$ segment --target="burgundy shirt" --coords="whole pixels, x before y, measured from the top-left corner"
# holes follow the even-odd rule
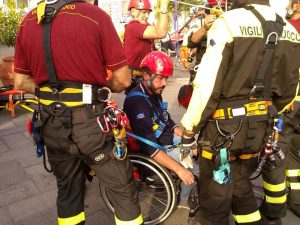
[[[102,85],[106,85],[106,69],[114,70],[122,67],[128,64],[124,52],[122,45],[115,29],[108,14],[96,6],[87,3],[79,2],[68,5],[61,10],[53,21],[51,31],[51,46],[54,64],[59,81],[60,80]],[[37,24],[37,17],[36,10],[32,10],[23,20],[17,37],[15,52],[15,72],[32,76],[38,85],[48,80],[48,78],[45,66],[44,51],[42,41],[42,25]]]
[[[147,54],[154,50],[154,40],[152,39],[145,39],[143,38],[143,34],[148,25],[147,24],[143,24],[139,22],[134,20],[127,24],[125,28],[124,37],[124,42],[125,54],[129,64],[129,66],[137,68],[139,68],[142,60]]]
[[[294,20],[292,19],[290,19],[289,22],[295,27],[299,34],[300,32],[300,18]]]

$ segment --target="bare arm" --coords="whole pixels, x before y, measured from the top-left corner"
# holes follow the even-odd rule
[[[30,93],[35,94],[35,90],[36,86],[34,79],[31,76],[23,74],[15,73],[14,82],[14,86],[16,89],[24,91]]]
[[[193,173],[182,166],[173,159],[167,155],[164,151],[158,151],[153,158],[156,161],[167,168],[176,173],[179,177],[184,183],[185,185],[189,185],[193,183],[194,181],[194,177]]]
[[[168,13],[160,13],[159,18],[155,26],[148,26],[145,30],[143,34],[143,38],[146,39],[151,39],[162,38],[166,37],[168,29],[169,24],[168,21]],[[160,9],[164,9],[163,8],[167,9],[169,2],[169,0],[160,0]]]
[[[195,43],[199,43],[204,37],[214,21],[215,21],[216,17],[215,15],[207,15],[205,18],[204,23],[205,24],[201,27],[192,35],[191,40],[191,41]]]
[[[107,82],[108,87],[110,88],[112,92],[116,92],[119,93],[126,89],[126,88],[130,86],[131,82],[131,74],[129,69],[128,66],[124,66],[120,68],[112,71],[112,76]]]

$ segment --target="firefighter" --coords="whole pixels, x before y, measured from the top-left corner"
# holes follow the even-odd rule
[[[273,125],[274,117],[288,105],[295,98],[298,81],[298,74],[300,51],[300,37],[296,30],[284,19],[276,15],[267,0],[235,0],[233,4],[233,10],[223,13],[213,24],[208,33],[208,46],[200,64],[194,82],[194,91],[188,109],[181,121],[184,128],[182,143],[187,152],[195,147],[196,143],[194,135],[200,131],[200,157],[199,164],[200,178],[199,215],[198,220],[202,223],[208,225],[222,224],[228,225],[230,212],[232,212],[236,224],[281,224],[280,218],[285,215],[285,205],[286,201],[284,176],[276,176],[275,171],[283,169],[284,161],[279,159],[276,154],[276,169],[274,169],[275,164],[268,160],[265,165],[263,173],[265,197],[259,211],[249,178],[258,166],[258,157],[263,145],[264,153],[268,146],[263,143],[269,139]]]
[[[132,19],[126,26],[124,36],[124,42],[125,54],[129,64],[132,73],[133,79],[132,85],[127,91],[127,92],[135,86],[137,82],[141,77],[142,71],[141,73],[140,65],[143,58],[150,52],[155,50],[154,39],[160,39],[166,37],[168,29],[168,8],[169,0],[159,0],[160,7],[159,12],[159,16],[156,25],[150,25],[148,22],[149,15],[152,11],[150,0],[130,0],[128,8]]]
[[[15,88],[38,94],[40,105],[33,117],[35,131],[33,135],[38,147],[46,146],[49,162],[56,178],[58,190],[57,205],[58,224],[65,224],[72,225],[85,223],[84,203],[85,189],[84,162],[88,164],[95,172],[99,180],[106,185],[109,197],[115,210],[115,221],[117,225],[127,224],[138,225],[143,224],[136,187],[132,177],[133,171],[132,166],[128,158],[118,158],[114,153],[116,141],[111,130],[103,131],[99,125],[103,118],[104,107],[106,103],[101,102],[98,93],[109,88],[114,92],[120,92],[130,85],[130,73],[120,40],[109,16],[97,6],[79,1],[65,0],[67,1],[42,2],[23,19],[18,33],[15,51]],[[106,81],[106,69],[113,71],[110,79]]]
[[[285,115],[285,123],[283,128],[285,132],[281,140],[284,147],[290,150],[287,159],[286,179],[289,192],[288,194],[287,203],[289,208],[296,216],[300,217],[300,105],[299,100],[300,102],[299,90],[296,98],[292,108],[292,112]],[[300,34],[300,2],[297,0],[291,0],[287,16],[289,21],[297,30]],[[285,141],[290,137],[290,141]]]

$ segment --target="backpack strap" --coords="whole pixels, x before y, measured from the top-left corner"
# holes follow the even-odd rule
[[[75,2],[85,2],[82,0],[55,0],[49,1],[51,0],[46,0],[44,1],[39,3],[37,7],[37,11],[38,23],[42,23],[42,32],[43,44],[45,59],[46,69],[48,77],[49,83],[50,88],[52,89],[52,93],[54,94],[61,90],[62,86],[60,82],[58,81],[52,54],[51,47],[51,30],[52,22],[53,20],[61,9],[66,5]]]
[[[245,6],[245,9],[250,10],[257,18],[261,23],[263,29],[265,44],[265,48],[263,59],[258,72],[255,84],[250,93],[250,96],[255,98],[260,97],[266,100],[271,98],[271,92],[272,74],[274,54],[274,50],[277,46],[278,40],[281,36],[283,31],[283,27],[285,24],[282,18],[276,14],[276,21],[266,21],[262,15],[252,6]]]

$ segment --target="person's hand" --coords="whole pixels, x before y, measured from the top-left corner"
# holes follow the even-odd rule
[[[176,173],[178,176],[182,181],[185,185],[189,185],[193,183],[195,179],[193,173],[187,169],[181,166],[180,167]]]
[[[194,138],[189,138],[183,135],[181,142],[180,159],[180,163],[186,168],[193,168],[193,162],[191,153],[191,151],[193,155],[195,155],[197,151],[197,144]]]
[[[213,23],[216,19],[217,18],[216,15],[208,15],[205,17],[204,24],[204,28],[207,30],[209,30]]]

